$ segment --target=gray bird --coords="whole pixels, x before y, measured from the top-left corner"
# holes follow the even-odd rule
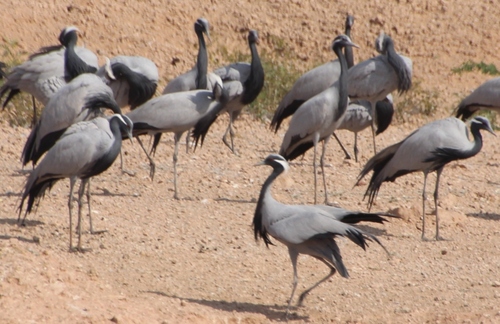
[[[456,118],[462,118],[462,120],[466,120],[479,110],[484,109],[492,110],[496,111],[500,111],[500,78],[494,78],[483,83],[470,94],[462,100],[456,109]]]
[[[372,115],[370,102],[363,100],[350,102],[349,104],[342,122],[338,128],[338,130],[347,130],[354,133],[354,151],[355,161],[358,162],[358,154],[359,152],[357,144],[357,133],[372,125]],[[376,135],[377,135],[385,131],[391,123],[394,112],[393,101],[392,95],[390,93],[383,101],[377,101],[376,106],[377,122]]]
[[[352,100],[366,100],[371,103],[372,119],[372,131],[374,151],[376,154],[375,131],[375,126],[377,123],[376,102],[384,99],[387,95],[396,90],[400,93],[404,93],[410,89],[412,82],[412,61],[406,57],[396,53],[393,40],[387,35],[382,32],[376,41],[375,46],[380,55],[361,62],[349,69],[348,79],[349,97]]]
[[[97,74],[102,77],[105,82],[112,90],[116,101],[120,108],[129,106],[132,110],[141,105],[153,97],[156,91],[159,78],[159,74],[156,64],[149,59],[141,56],[117,56],[110,59],[109,65],[114,79],[107,78],[109,68],[105,65],[98,70]]]
[[[68,127],[77,122],[91,119],[102,115],[101,108],[109,108],[116,114],[121,114],[121,110],[114,99],[112,91],[102,80],[100,77],[94,74],[85,73],[75,78],[63,87],[51,97],[42,113],[38,122],[32,130],[23,149],[22,158],[23,166],[31,162],[35,165],[42,155],[52,147],[57,140],[65,131]]]
[[[379,240],[373,235],[365,232],[351,225],[363,221],[382,223],[387,220],[381,216],[394,216],[371,213],[352,212],[345,209],[319,205],[288,205],[280,203],[273,198],[271,192],[272,183],[280,174],[289,169],[288,163],[281,155],[272,154],[259,164],[272,166],[273,171],[264,183],[261,190],[257,204],[253,221],[254,234],[256,241],[260,238],[265,242],[266,246],[273,245],[270,236],[287,246],[293,268],[293,286],[286,313],[287,317],[298,284],[297,261],[299,254],[309,255],[326,264],[331,271],[328,275],[304,291],[299,297],[298,306],[300,306],[307,294],[319,285],[326,281],[338,271],[342,277],[348,278],[349,274],[342,260],[339,248],[335,240],[335,236],[343,236],[348,238],[363,249],[368,246],[367,241],[373,241],[383,246]]]
[[[234,146],[234,135],[233,124],[245,106],[253,102],[257,97],[263,88],[265,75],[256,45],[259,40],[257,31],[251,29],[248,34],[248,42],[251,54],[251,63],[240,62],[219,68],[213,72],[223,80],[224,88],[228,90],[229,101],[224,110],[229,114],[229,124],[222,138],[225,145],[229,147],[233,153],[236,153]],[[231,144],[226,139],[229,132]]]
[[[364,196],[368,196],[368,206],[371,207],[383,182],[394,181],[401,176],[414,172],[420,171],[424,173],[424,182],[422,194],[422,215],[423,219],[422,234],[422,239],[425,240],[425,222],[426,180],[429,173],[436,171],[437,176],[434,194],[434,200],[436,215],[436,240],[443,240],[439,234],[438,197],[438,192],[440,177],[445,165],[452,161],[470,158],[474,156],[481,150],[483,143],[480,131],[482,129],[494,134],[489,121],[483,117],[475,117],[471,122],[471,132],[474,140],[470,142],[467,126],[459,119],[452,117],[431,122],[416,130],[403,140],[384,149],[369,160],[359,174],[357,183],[372,170],[374,171]]]
[[[199,90],[212,90],[218,80],[221,78],[215,74],[208,71],[208,57],[205,40],[203,34],[205,34],[210,41],[209,26],[208,20],[204,18],[198,18],[193,26],[198,39],[198,44],[199,48],[196,63],[194,67],[186,73],[182,74],[170,81],[164,89],[162,94],[165,94],[184,91]]]
[[[293,116],[288,129],[283,139],[279,154],[288,160],[292,160],[302,155],[311,148],[314,147],[314,179],[315,187],[314,202],[317,203],[317,164],[316,160],[318,143],[323,141],[323,148],[320,160],[320,164],[323,174],[323,180],[325,192],[325,203],[328,203],[328,199],[325,174],[324,169],[324,158],[327,144],[332,134],[338,127],[341,123],[348,105],[347,87],[347,63],[342,51],[343,47],[350,46],[359,47],[345,35],[339,35],[333,41],[332,48],[338,57],[341,65],[341,71],[339,80],[322,92],[303,103]]]
[[[216,83],[222,84],[221,78],[213,72],[208,72],[208,57],[205,40],[203,34],[205,34],[210,41],[209,24],[208,19],[202,18],[198,18],[194,25],[194,29],[198,39],[198,52],[196,64],[193,68],[185,73],[180,75],[169,82],[163,91],[163,94],[185,91],[198,90],[213,90]],[[190,136],[186,135],[186,153],[189,151],[190,143],[189,144]],[[161,138],[161,133],[156,135],[154,141],[159,142]]]
[[[75,250],[82,251],[81,240],[81,218],[82,198],[86,185],[90,178],[103,172],[111,166],[120,151],[122,140],[122,133],[127,134],[131,139],[132,123],[126,116],[114,115],[109,120],[105,118],[99,118],[75,124],[66,130],[54,146],[50,149],[42,160],[29,176],[22,194],[19,210],[19,221],[27,198],[26,210],[22,221],[23,225],[27,214],[33,210],[33,206],[37,206],[47,189],[51,189],[58,180],[65,178],[70,178],[70,190],[68,202],[69,212],[69,235],[70,239],[69,248],[73,252],[72,235],[72,207],[73,189],[77,179],[81,180],[80,188],[78,192],[78,244]]]
[[[221,84],[217,84],[213,91],[203,90],[197,90],[173,93],[154,98],[127,114],[134,124],[134,130],[133,135],[137,138],[139,143],[149,159],[150,165],[150,176],[152,180],[155,172],[155,164],[150,155],[144,147],[141,140],[138,136],[146,134],[153,135],[160,133],[173,132],[175,145],[173,157],[174,177],[174,198],[179,199],[177,187],[177,168],[178,144],[182,134],[194,127],[202,118],[210,113],[217,114],[223,109],[228,100],[228,96],[226,91]],[[152,154],[154,153],[159,142],[153,142]]]
[[[30,56],[28,60],[12,69],[7,76],[7,80],[0,89],[0,99],[8,94],[2,105],[4,109],[12,98],[22,91],[32,94],[33,99],[33,126],[36,122],[37,118],[35,99],[45,105],[47,104],[51,96],[71,79],[85,71],[94,73],[99,66],[97,56],[91,51],[82,47],[76,47],[78,29],[72,26],[63,29],[60,34],[59,39],[61,45],[50,46],[42,48],[36,53]]]
[[[338,80],[341,70],[340,61],[335,59],[317,67],[307,72],[298,78],[290,90],[283,98],[279,104],[272,119],[270,126],[276,133],[286,117],[292,116],[301,105],[309,99],[325,90]],[[352,48],[345,46],[344,51],[348,68],[352,67],[354,61]],[[354,17],[348,14],[345,24],[345,35],[350,36],[351,28],[354,23]]]

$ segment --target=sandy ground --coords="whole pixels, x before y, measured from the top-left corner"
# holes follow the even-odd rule
[[[231,153],[220,141],[228,116],[222,116],[208,135],[203,148],[186,154],[183,146],[179,158],[179,184],[182,200],[173,199],[172,153],[174,136],[164,136],[156,154],[157,170],[154,181],[149,180],[149,165],[137,143],[124,142],[126,168],[135,172],[135,177],[122,174],[117,163],[92,181],[92,213],[95,228],[108,230],[100,235],[83,234],[83,246],[91,250],[86,253],[68,253],[68,204],[69,180],[60,181],[42,201],[36,213],[29,215],[26,228],[17,226],[17,209],[26,173],[22,171],[19,156],[30,129],[10,126],[3,120],[0,135],[0,319],[1,323],[263,323],[284,321],[284,313],[292,284],[292,268],[286,248],[281,243],[267,249],[264,244],[255,242],[251,225],[257,197],[270,168],[252,166],[279,148],[285,130],[273,134],[266,123],[245,115],[236,123],[238,156]],[[159,65],[162,84],[192,66],[197,46],[191,24],[200,16],[206,16],[214,28],[209,49],[213,64],[224,64],[218,48],[244,52],[244,36],[248,28],[258,28],[262,39],[261,48],[272,52],[276,37],[286,40],[297,59],[292,63],[304,70],[333,57],[328,48],[334,35],[342,31],[345,12],[353,13],[357,20],[353,37],[361,46],[359,60],[373,55],[373,40],[382,28],[393,35],[398,49],[413,59],[416,79],[422,89],[437,92],[439,106],[433,116],[410,116],[405,123],[397,122],[376,139],[380,148],[396,142],[424,123],[448,115],[461,98],[489,77],[475,72],[456,75],[450,70],[468,60],[499,63],[497,24],[500,11],[493,1],[473,5],[466,1],[431,3],[419,0],[403,2],[378,1],[368,5],[346,1],[281,1],[235,2],[203,1],[199,3],[147,1],[129,4],[91,0],[78,2],[4,1],[0,8],[6,14],[0,22],[4,44],[16,40],[20,50],[31,53],[41,46],[54,43],[61,27],[72,24],[83,30],[82,41],[101,57],[122,54],[147,56]],[[500,144],[497,138],[485,133],[483,150],[474,158],[449,164],[442,175],[440,193],[441,234],[450,240],[438,242],[421,242],[421,202],[422,174],[413,174],[383,185],[373,210],[397,212],[404,217],[381,226],[360,226],[365,230],[378,236],[390,252],[390,257],[373,243],[365,252],[347,240],[338,240],[351,279],[335,276],[308,295],[303,308],[293,308],[291,322],[405,323],[500,323],[500,197]],[[329,144],[326,173],[331,200],[347,209],[366,210],[366,201],[362,201],[366,183],[353,187],[359,171],[372,154],[370,133],[366,131],[360,135],[361,162],[346,161],[333,140]],[[287,203],[313,203],[313,195],[312,152],[292,165],[291,172],[277,181],[272,191],[277,199]],[[299,258],[299,290],[303,290],[328,273],[326,266],[310,257]],[[434,235],[433,203],[428,203],[429,236]],[[339,132],[340,137],[352,152],[352,133]],[[430,199],[436,176],[430,176]],[[181,59],[176,66],[170,64],[173,58]]]

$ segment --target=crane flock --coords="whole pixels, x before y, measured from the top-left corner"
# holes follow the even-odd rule
[[[278,152],[268,155],[259,165],[271,166],[273,171],[263,184],[256,206],[253,221],[255,240],[262,239],[268,247],[272,244],[271,237],[287,246],[293,268],[293,285],[286,312],[288,316],[298,282],[297,261],[299,254],[310,255],[328,266],[330,273],[300,295],[298,305],[302,304],[307,294],[337,272],[344,278],[349,277],[335,238],[343,235],[365,250],[368,240],[384,246],[376,236],[354,226],[357,222],[373,222],[382,224],[395,216],[384,212],[370,212],[382,184],[420,170],[424,175],[422,195],[422,240],[426,240],[426,185],[428,173],[437,172],[434,196],[436,223],[435,240],[440,240],[438,208],[438,187],[443,168],[452,161],[470,158],[478,153],[483,145],[480,129],[495,134],[488,119],[477,115],[470,122],[471,142],[468,127],[464,122],[480,109],[500,110],[500,79],[496,78],[486,82],[464,99],[455,110],[456,116],[430,122],[417,129],[404,139],[377,152],[374,137],[390,125],[394,111],[393,92],[404,93],[412,89],[412,60],[396,52],[394,40],[383,32],[376,38],[375,47],[379,55],[355,64],[352,48],[358,46],[349,38],[355,17],[346,16],[345,33],[335,37],[331,47],[337,58],[307,72],[299,78],[277,107],[270,125],[276,134],[286,118],[292,116]],[[45,192],[61,179],[70,178],[69,207],[69,251],[85,251],[81,244],[82,224],[82,197],[86,189],[90,215],[90,179],[108,169],[121,151],[122,139],[136,137],[150,164],[150,178],[155,176],[155,163],[151,155],[155,153],[162,134],[168,132],[174,133],[173,171],[174,198],[180,199],[177,183],[178,140],[187,132],[186,151],[191,137],[201,146],[213,122],[224,112],[229,113],[229,123],[222,139],[224,144],[236,155],[233,124],[245,106],[257,100],[265,83],[265,73],[258,51],[259,33],[249,29],[247,39],[252,62],[236,62],[210,71],[205,36],[210,40],[208,19],[200,18],[193,24],[198,40],[198,52],[195,67],[169,82],[160,96],[155,96],[160,77],[155,63],[145,57],[120,55],[107,60],[100,68],[97,57],[91,50],[77,46],[79,30],[74,26],[64,27],[58,38],[59,44],[42,48],[21,64],[10,68],[0,61],[0,79],[5,79],[0,89],[0,100],[6,95],[2,108],[12,105],[11,99],[21,91],[29,93],[33,99],[33,127],[21,155],[23,167],[31,162],[33,166],[22,192],[18,220],[20,226],[39,203]],[[368,160],[360,172],[356,185],[373,170],[365,195],[368,199],[368,213],[329,206],[325,168],[326,145],[333,134],[349,159],[351,158],[334,132],[345,129],[354,133],[354,157],[358,161],[357,133],[368,127],[372,128],[374,156]],[[314,205],[286,205],[275,200],[271,194],[271,185],[279,175],[290,169],[289,162],[305,154],[310,148],[314,148]],[[81,182],[78,192],[78,244],[73,248],[72,206],[74,185],[79,178]],[[317,146],[321,141],[323,145],[320,160],[325,196],[324,205],[317,204]],[[139,136],[147,134],[155,137],[149,153]],[[45,105],[38,120],[35,100]],[[127,106],[131,111],[124,114],[121,110]],[[106,115],[104,109],[110,109],[113,115]],[[91,217],[90,232],[94,233]]]

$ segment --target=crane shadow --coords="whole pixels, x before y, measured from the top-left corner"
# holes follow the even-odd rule
[[[20,236],[1,235],[0,236],[0,240],[5,240],[16,239],[22,242],[30,243],[35,244],[39,244],[40,242],[40,240],[36,238],[33,238],[31,239]]]
[[[491,220],[500,221],[500,214],[492,213],[470,213],[465,215],[472,217],[481,218],[487,220]]]
[[[255,198],[248,200],[243,199],[239,199],[221,198],[215,198],[214,201],[232,202],[233,203],[250,203],[254,204],[258,202],[255,199]]]
[[[387,231],[386,229],[376,228],[369,225],[366,225],[354,224],[352,225],[362,230],[363,231],[376,236],[390,236],[394,237],[394,235],[387,233]]]
[[[0,193],[0,197],[20,197],[21,195],[21,193],[20,192],[16,192],[8,191],[9,192]]]
[[[229,302],[222,300],[208,300],[191,298],[181,297],[174,295],[170,295],[160,291],[145,291],[143,292],[154,294],[165,297],[179,299],[186,302],[198,304],[231,313],[234,312],[244,312],[259,313],[267,317],[270,321],[283,322],[287,322],[287,319],[285,318],[286,306],[268,305],[255,304],[251,303]],[[309,317],[307,316],[299,316],[291,311],[289,320],[297,320],[308,321]]]
[[[24,225],[20,225],[17,218],[4,218],[0,219],[0,225],[6,225],[4,224],[11,225],[30,227],[36,226],[44,224],[43,222],[36,220],[25,220]]]

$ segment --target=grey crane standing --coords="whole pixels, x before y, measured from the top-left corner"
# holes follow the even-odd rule
[[[424,173],[424,182],[422,194],[422,215],[423,219],[422,234],[422,239],[425,240],[425,222],[426,180],[429,173],[436,171],[437,176],[434,194],[434,202],[436,214],[436,241],[443,238],[439,235],[438,192],[440,177],[445,165],[452,161],[466,159],[476,155],[481,150],[483,142],[480,130],[482,129],[494,134],[489,121],[483,117],[475,117],[471,123],[471,131],[474,141],[470,141],[466,125],[459,119],[452,117],[431,122],[416,130],[403,140],[384,149],[369,160],[359,174],[357,183],[372,170],[374,171],[365,194],[368,198],[368,206],[371,207],[383,182],[394,181],[399,177],[409,173],[420,171]]]
[[[325,90],[338,80],[340,75],[341,69],[340,61],[335,59],[317,67],[307,72],[298,78],[290,90],[283,98],[277,108],[271,122],[270,126],[276,133],[286,117],[292,116],[301,105],[309,99]],[[348,69],[353,65],[353,50],[349,47],[345,47],[344,51]],[[345,35],[350,36],[351,27],[354,23],[354,17],[348,14],[345,24]]]
[[[348,104],[347,87],[347,62],[341,50],[347,46],[359,47],[352,42],[348,36],[344,35],[339,35],[333,41],[332,48],[338,57],[341,65],[341,71],[339,80],[322,92],[308,100],[300,106],[293,116],[288,129],[284,137],[279,153],[287,160],[292,160],[302,155],[313,146],[314,148],[314,177],[315,189],[314,202],[317,203],[317,164],[316,160],[318,143],[323,141],[323,148],[320,160],[320,164],[323,174],[323,179],[325,194],[325,203],[328,203],[328,198],[324,168],[324,160],[327,144],[332,134],[338,127],[342,121]]]
[[[349,103],[349,104],[342,122],[338,128],[340,130],[347,130],[354,133],[354,149],[355,161],[358,162],[358,154],[359,152],[357,142],[357,133],[372,125],[372,120],[371,103],[365,100],[358,100]],[[393,113],[394,115],[393,99],[390,93],[383,101],[377,101],[376,106],[377,123],[376,136],[386,130],[392,121]]]
[[[204,18],[198,18],[193,26],[198,39],[198,46],[199,46],[196,64],[193,68],[185,73],[178,76],[169,82],[161,94],[165,94],[184,91],[197,90],[212,90],[215,85],[216,81],[221,79],[217,75],[208,71],[208,57],[206,43],[203,34],[205,34],[210,41],[210,36],[209,29],[210,29],[208,20]]]
[[[82,47],[75,47],[78,29],[72,26],[63,28],[60,34],[59,39],[61,45],[50,46],[42,48],[36,53],[30,56],[28,60],[21,64],[13,68],[7,76],[7,80],[0,89],[0,99],[8,94],[2,105],[4,109],[14,96],[22,91],[30,93],[33,99],[33,125],[36,125],[37,117],[35,99],[45,105],[47,104],[51,96],[69,80],[83,71],[96,71],[99,66],[97,56],[91,51]]]
[[[340,63],[338,59],[335,59],[311,70],[299,77],[287,94],[283,98],[273,116],[270,127],[277,133],[284,119],[292,115],[305,101],[318,94],[326,89],[339,79],[340,71]],[[366,128],[364,119],[369,118],[371,122],[371,110],[368,115],[360,115],[354,112],[359,112],[360,107],[356,101],[349,103],[346,113],[350,115],[348,126],[338,128],[354,131],[353,129],[361,130]],[[387,98],[381,102],[377,102],[376,111],[382,110],[379,115],[386,117],[377,121],[377,135],[388,127],[392,119],[392,115],[387,104]],[[350,68],[354,65],[354,55],[351,47],[345,47],[344,52],[347,63],[347,67]],[[347,15],[345,23],[345,35],[350,36],[351,29],[354,23],[354,17],[351,15]],[[332,134],[339,144],[347,159],[352,158],[334,132]],[[355,134],[355,141],[357,138],[357,134]],[[351,104],[355,106],[350,108]]]
[[[234,135],[233,124],[245,106],[253,102],[257,97],[263,88],[265,75],[256,45],[259,40],[258,33],[254,30],[250,30],[248,34],[248,44],[250,48],[251,56],[251,63],[241,62],[235,63],[219,68],[213,72],[223,80],[224,88],[228,90],[229,101],[224,110],[229,113],[229,124],[223,136],[223,143],[230,148],[233,153],[236,153],[234,146]],[[228,132],[230,136],[231,144],[228,143],[227,138]]]
[[[70,178],[70,190],[68,202],[69,214],[69,235],[70,239],[69,248],[73,252],[72,235],[72,207],[73,189],[77,180],[82,179],[78,193],[78,244],[76,250],[82,251],[81,240],[81,220],[82,198],[86,185],[91,177],[98,175],[108,169],[117,157],[122,143],[122,133],[127,134],[131,139],[132,123],[126,116],[114,115],[109,120],[105,118],[97,118],[90,121],[81,122],[69,127],[54,146],[50,149],[42,160],[29,176],[22,194],[21,202],[19,208],[19,221],[27,198],[26,210],[22,222],[24,224],[27,214],[31,212],[34,206],[38,205],[46,190],[50,190],[57,181],[64,178]],[[88,197],[90,205],[90,193]]]
[[[280,174],[289,169],[288,163],[281,155],[272,154],[259,164],[272,166],[273,171],[264,183],[261,190],[255,211],[253,222],[254,235],[256,240],[260,238],[265,242],[266,246],[273,245],[270,236],[287,246],[293,268],[293,287],[286,312],[287,316],[298,284],[297,261],[299,254],[309,255],[326,264],[331,271],[328,275],[303,292],[299,298],[297,306],[301,306],[304,299],[312,290],[338,272],[343,278],[348,278],[349,274],[342,260],[339,248],[335,240],[335,236],[345,236],[362,248],[366,249],[367,241],[373,241],[383,246],[379,240],[373,235],[365,232],[351,225],[363,221],[382,223],[387,220],[381,216],[394,216],[372,213],[365,213],[349,211],[341,208],[317,205],[288,205],[280,203],[273,198],[271,192],[271,186],[273,182]]]
[[[94,74],[85,73],[75,78],[53,95],[42,112],[40,119],[31,132],[23,149],[22,158],[23,166],[31,162],[35,165],[42,155],[51,148],[68,127],[77,122],[94,118],[102,114],[101,108],[108,108],[117,114],[121,114],[121,110],[114,99],[112,91],[102,80],[100,77]]]
[[[465,120],[469,118],[476,112],[479,110],[484,109],[492,110],[496,111],[500,111],[500,78],[494,78],[483,83],[470,94],[461,101],[456,110],[456,117]]]
[[[217,82],[222,84],[222,81],[219,76],[214,73],[208,71],[208,57],[206,43],[203,34],[205,34],[210,41],[210,28],[208,20],[204,18],[198,18],[193,26],[198,39],[198,51],[196,64],[192,69],[180,75],[169,82],[163,91],[163,94],[185,91],[198,90],[213,90]],[[190,144],[189,143],[190,136],[186,135],[186,152],[188,152]],[[161,138],[161,133],[155,135],[154,142],[159,142]]]
[[[177,184],[177,175],[178,145],[181,135],[194,127],[203,117],[210,113],[217,114],[223,109],[228,100],[228,96],[226,91],[221,84],[216,84],[215,88],[211,91],[205,90],[197,90],[173,93],[154,98],[127,114],[134,124],[134,130],[133,135],[137,138],[139,143],[149,159],[150,165],[150,176],[152,180],[155,172],[155,164],[149,153],[147,152],[138,136],[146,134],[153,135],[160,133],[173,132],[175,145],[173,157],[174,175],[174,198],[179,199]],[[158,142],[154,142],[152,152],[155,152]]]
[[[394,48],[394,42],[388,35],[381,33],[376,41],[375,46],[380,55],[357,64],[349,69],[348,80],[348,93],[351,100],[366,100],[371,103],[372,119],[372,131],[374,151],[376,154],[375,131],[375,126],[377,122],[376,102],[382,100],[390,93],[397,89],[400,93],[404,93],[410,89],[412,82],[412,61],[408,58],[397,53]]]

